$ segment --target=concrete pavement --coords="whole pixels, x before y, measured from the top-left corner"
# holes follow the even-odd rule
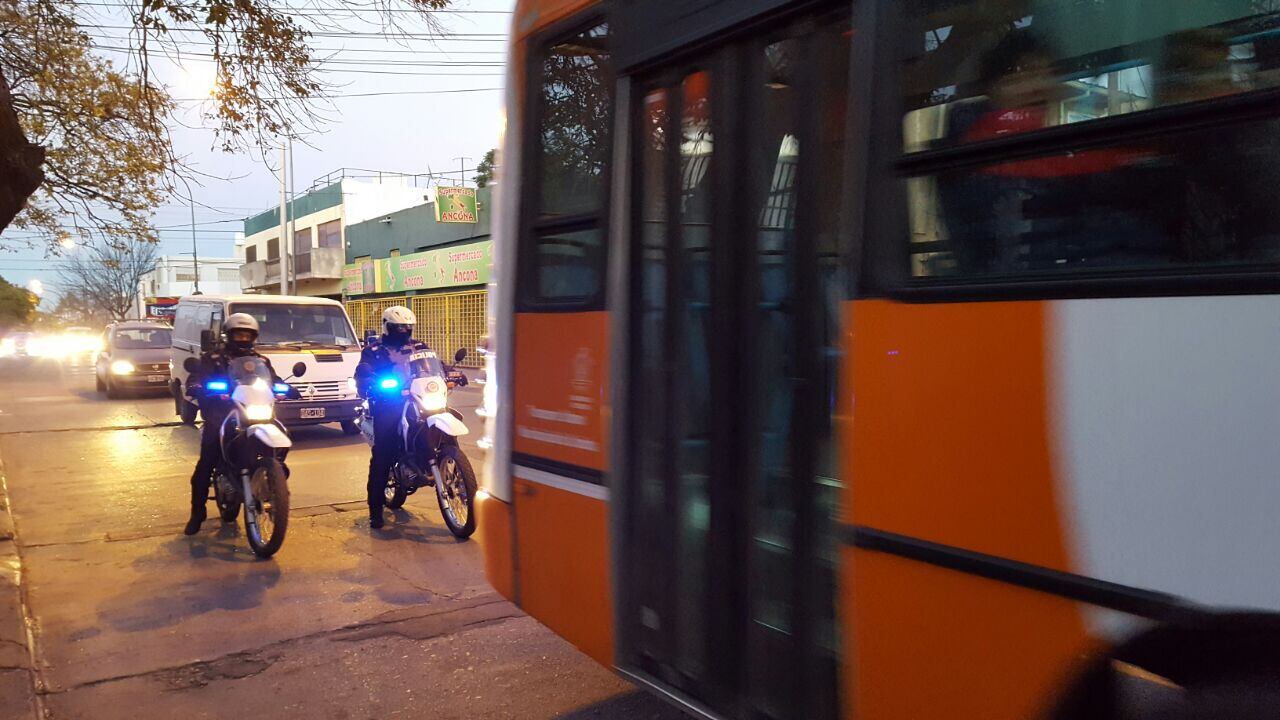
[[[327,427],[301,429],[290,457],[293,506],[289,534],[280,553],[271,561],[257,561],[248,550],[241,527],[211,519],[194,539],[179,534],[188,508],[188,477],[197,453],[197,433],[173,424],[171,399],[105,400],[92,391],[92,376],[71,367],[0,366],[0,454],[17,540],[0,540],[0,718],[32,718],[31,672],[40,688],[47,718],[227,717],[300,718],[679,718],[678,714],[613,676],[495,594],[484,580],[479,543],[456,541],[443,526],[432,495],[416,494],[381,533],[370,531],[362,497],[369,452],[361,441]],[[20,612],[5,602],[22,598],[34,623],[36,663],[32,668]],[[22,596],[6,560],[5,548],[22,553]],[[459,405],[476,404],[478,391],[458,393]],[[7,513],[0,511],[0,538],[4,537]]]

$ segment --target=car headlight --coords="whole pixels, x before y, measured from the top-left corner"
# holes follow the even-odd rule
[[[110,368],[112,374],[119,375],[127,375],[135,372],[135,366],[130,362],[126,360],[116,360],[111,363]]]
[[[356,395],[358,392],[358,387],[355,378],[348,378],[347,383],[347,391],[349,395]]]
[[[258,422],[268,421],[272,419],[273,413],[273,407],[269,404],[253,404],[245,406],[244,412],[247,421]]]

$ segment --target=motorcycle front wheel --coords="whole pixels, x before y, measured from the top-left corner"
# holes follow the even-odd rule
[[[254,496],[247,501],[253,503],[254,521],[250,523],[250,513],[245,512],[245,525],[247,538],[253,552],[260,558],[269,558],[281,547],[287,530],[289,510],[289,492],[283,465],[276,458],[265,458],[255,467],[250,478],[250,486]]]
[[[435,484],[436,494],[442,516],[450,532],[459,539],[468,539],[476,530],[476,521],[474,511],[474,500],[477,489],[476,477],[469,461],[458,445],[450,444],[441,448],[438,460],[441,477],[441,481]]]

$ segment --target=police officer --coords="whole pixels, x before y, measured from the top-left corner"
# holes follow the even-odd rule
[[[192,478],[191,516],[184,530],[185,535],[196,535],[207,516],[207,501],[213,473],[221,456],[219,433],[221,425],[233,407],[227,395],[205,392],[205,381],[210,378],[227,377],[229,360],[250,356],[262,357],[254,348],[259,332],[259,324],[253,316],[243,313],[234,313],[227,317],[222,327],[226,343],[204,352],[199,359],[198,368],[188,375],[186,393],[197,400],[203,420],[200,453]],[[272,374],[276,382],[281,382],[272,368]],[[271,368],[270,361],[263,357],[268,368]]]
[[[381,529],[384,524],[383,512],[388,475],[397,458],[401,443],[398,426],[406,399],[400,392],[389,394],[374,391],[374,380],[400,368],[406,367],[413,352],[427,349],[425,344],[412,340],[417,318],[410,309],[402,306],[394,306],[385,310],[382,316],[383,332],[381,337],[368,343],[362,352],[361,361],[356,370],[357,385],[362,396],[368,399],[374,428],[374,438],[367,487],[367,494],[371,529]]]

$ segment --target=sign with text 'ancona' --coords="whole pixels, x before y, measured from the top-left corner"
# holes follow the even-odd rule
[[[474,224],[478,222],[477,193],[476,188],[436,186],[435,191],[435,213],[436,221],[440,223],[463,223]]]
[[[489,281],[489,271],[492,261],[492,242],[487,240],[394,257],[363,261],[344,266],[343,293],[349,296],[365,294],[439,289],[484,284]]]

